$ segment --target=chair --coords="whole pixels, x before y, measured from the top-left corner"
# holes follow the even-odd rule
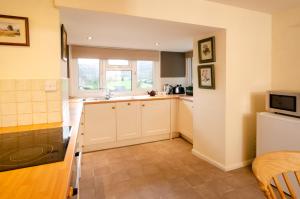
[[[273,152],[262,155],[256,158],[253,163],[252,167],[254,174],[259,182],[261,188],[265,194],[268,199],[276,199],[278,195],[283,199],[290,198],[297,199],[297,194],[296,196],[295,188],[299,189],[300,183],[300,152],[284,151],[286,152]],[[284,191],[283,186],[287,186],[286,187],[289,193],[289,197]],[[291,178],[291,173],[294,175],[292,181]],[[292,183],[293,179],[296,183]],[[273,191],[276,190],[277,194]],[[273,185],[271,184],[273,181]]]

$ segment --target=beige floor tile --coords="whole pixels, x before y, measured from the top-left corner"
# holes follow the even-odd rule
[[[84,154],[82,164],[82,177],[80,181],[80,199],[86,199],[163,199],[236,199],[257,199],[264,198],[262,193],[259,189],[250,167],[239,169],[229,172],[224,172],[210,164],[198,158],[191,154],[192,146],[191,144],[182,139],[174,139],[114,149],[105,150]]]

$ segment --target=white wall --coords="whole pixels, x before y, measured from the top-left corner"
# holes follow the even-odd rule
[[[1,56],[0,63],[0,79],[47,79],[59,78],[61,77],[60,64],[60,34],[59,13],[58,9],[54,8],[53,1],[51,0],[45,0],[41,1],[37,0],[26,0],[26,3],[18,0],[0,0],[0,14],[28,17],[29,19],[30,47],[16,46],[8,46],[0,45],[0,52]]]
[[[60,6],[122,14],[157,19],[202,25],[226,29],[226,89],[224,106],[219,108],[225,111],[225,155],[219,154],[218,147],[212,148],[205,148],[205,151],[213,150],[206,154],[214,157],[209,157],[225,169],[231,169],[242,165],[249,159],[253,158],[254,154],[255,138],[255,112],[260,110],[264,103],[261,97],[265,90],[270,89],[271,81],[271,15],[202,0],[191,0],[187,1],[179,0],[117,0],[113,1],[101,0],[88,0],[84,1],[72,0],[55,0],[55,5]],[[194,119],[198,122],[203,118],[196,115]],[[206,145],[218,145],[218,141],[215,143],[206,143]],[[211,133],[208,128],[202,134],[207,134]],[[212,100],[209,106],[214,107],[214,100]],[[200,107],[195,106],[195,111],[200,110]],[[199,129],[195,129],[195,133],[200,134]],[[216,125],[223,125],[216,122],[210,122]],[[208,111],[201,114],[210,114]]]
[[[194,134],[194,139],[193,153],[202,157],[222,168],[225,164],[225,118],[226,71],[226,30],[221,30],[214,33],[198,36],[194,41],[194,56],[193,63],[195,63],[193,66],[194,104],[194,110],[193,114],[194,118],[193,124]],[[214,63],[215,73],[215,90],[209,89],[200,89],[198,86],[198,73],[197,69],[199,64],[198,53],[198,41],[211,36],[215,36],[216,48],[216,62]]]
[[[283,12],[277,13],[273,15],[272,30],[273,28],[272,48],[273,52],[272,61],[272,89],[277,90],[291,90],[300,92],[300,80],[299,76],[300,72],[300,57],[299,59],[300,51],[300,8],[296,8]]]

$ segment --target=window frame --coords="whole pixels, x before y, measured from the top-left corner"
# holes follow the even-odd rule
[[[113,65],[109,65],[108,62],[109,59],[99,59],[99,79],[100,77],[99,86],[99,90],[93,91],[87,90],[83,90],[79,89],[79,68],[78,59],[73,59],[73,67],[71,70],[71,75],[73,71],[74,76],[72,74],[70,80],[72,83],[71,90],[72,96],[81,97],[100,97],[106,95],[106,71],[118,71],[122,70],[126,71],[131,70],[131,83],[132,81],[131,91],[113,92],[113,95],[117,95],[119,96],[141,94],[146,94],[146,91],[153,90],[161,90],[158,88],[160,75],[158,72],[159,62],[157,61],[138,59],[140,60],[128,60],[128,66],[121,65],[119,66]],[[153,65],[152,78],[153,76],[153,84],[152,88],[144,89],[138,87],[137,82],[137,61],[152,61]]]

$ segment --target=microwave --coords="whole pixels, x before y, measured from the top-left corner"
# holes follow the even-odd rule
[[[281,114],[293,116],[300,117],[300,92],[296,92],[276,91],[269,91],[267,92],[266,101],[266,108],[268,112],[278,113]]]

